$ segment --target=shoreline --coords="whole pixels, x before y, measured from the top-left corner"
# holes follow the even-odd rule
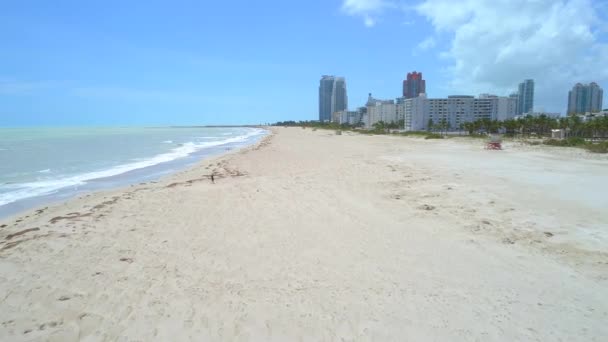
[[[203,160],[220,156],[231,151],[240,149],[256,143],[262,138],[270,133],[270,130],[257,127],[255,128],[264,132],[258,136],[254,136],[254,139],[248,142],[227,142],[221,145],[206,147],[182,157],[138,168],[130,169],[115,175],[103,176],[98,178],[86,179],[82,184],[65,186],[54,191],[20,199],[0,206],[0,221],[32,211],[41,207],[64,202],[94,192],[120,189],[145,182],[158,181],[175,173],[194,167]],[[105,171],[89,171],[89,173],[99,173]]]
[[[90,337],[102,340],[404,340],[593,340],[608,335],[605,319],[608,309],[603,299],[608,295],[608,223],[604,217],[605,198],[588,198],[572,190],[594,184],[594,190],[603,194],[608,160],[588,160],[574,154],[513,147],[501,152],[486,151],[474,142],[451,142],[387,136],[368,136],[287,128],[271,128],[272,133],[250,146],[203,162],[156,182],[90,195],[43,210],[0,230],[0,291],[7,294],[0,304],[0,339],[19,341],[54,338],[67,341]],[[211,172],[218,172],[215,185],[206,176]]]

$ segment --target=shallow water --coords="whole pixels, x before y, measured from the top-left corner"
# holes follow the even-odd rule
[[[76,193],[139,182],[154,179],[192,164],[206,156],[253,143],[265,134],[264,130],[252,128],[208,128],[198,127],[176,128],[0,128],[0,217],[50,200],[68,198]]]

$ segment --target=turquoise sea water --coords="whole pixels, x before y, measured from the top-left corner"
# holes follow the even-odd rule
[[[73,190],[84,186],[96,180],[109,178],[131,173],[137,173],[138,177],[131,177],[134,182],[140,178],[149,178],[149,173],[164,174],[184,166],[184,161],[192,162],[198,160],[209,152],[227,147],[232,148],[251,143],[265,134],[264,130],[253,128],[134,128],[0,128],[0,209],[5,206],[39,196],[47,196],[69,189]]]

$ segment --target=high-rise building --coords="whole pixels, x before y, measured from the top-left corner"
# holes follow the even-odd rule
[[[335,80],[336,79],[332,76],[323,75],[320,81],[319,92],[319,121],[323,122],[329,120],[332,114],[331,102],[332,104],[333,91]]]
[[[598,112],[602,109],[603,95],[603,89],[593,81],[591,84],[585,85],[578,83],[569,91],[568,104],[568,109],[567,114],[582,114],[588,112],[592,113],[594,112]]]
[[[334,95],[332,104],[333,106],[332,111],[340,111],[348,109],[348,100],[346,86],[345,78],[341,77],[337,77],[334,84]]]
[[[418,97],[422,93],[426,93],[426,88],[425,81],[422,77],[422,73],[419,73],[415,71],[407,74],[407,79],[403,81],[403,95],[406,99]]]
[[[534,105],[534,80],[528,79],[519,84],[518,91],[518,95],[517,114],[520,115],[532,112]]]
[[[341,77],[323,75],[320,81],[319,92],[319,121],[331,121],[333,112],[335,112],[347,110],[348,104],[345,78]]]

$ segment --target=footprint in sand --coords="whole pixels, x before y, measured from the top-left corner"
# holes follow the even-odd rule
[[[507,244],[515,244],[515,240],[510,238],[503,238],[502,241],[502,243]]]
[[[424,204],[420,206],[419,205],[418,209],[427,211],[431,211],[435,209],[435,206],[430,205],[426,204]]]
[[[92,334],[101,324],[104,320],[102,316],[97,315],[89,313],[83,313],[79,315],[78,325],[80,330],[80,336],[81,338]]]

